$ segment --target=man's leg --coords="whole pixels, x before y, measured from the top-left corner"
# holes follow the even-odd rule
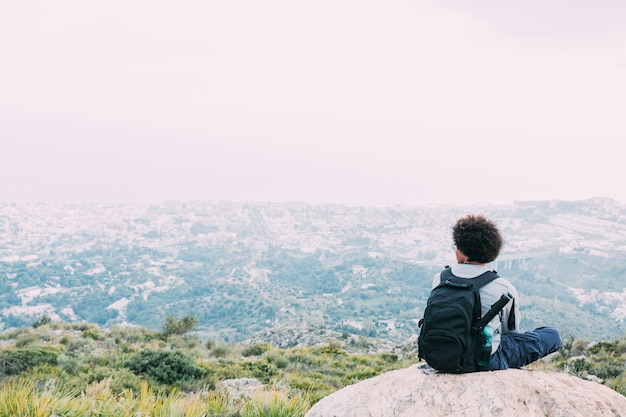
[[[542,327],[529,332],[521,333],[512,333],[502,334],[499,349],[491,356],[490,363],[490,369],[495,370],[513,368],[520,368],[558,350],[561,345],[561,337],[556,329],[548,327]]]

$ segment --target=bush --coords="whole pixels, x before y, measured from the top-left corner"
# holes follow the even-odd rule
[[[273,364],[279,369],[286,369],[289,365],[290,363],[288,359],[282,355],[281,355],[274,353],[270,353],[265,356],[265,360],[269,363]]]
[[[342,354],[346,353],[342,350],[342,346],[340,342],[336,341],[330,341],[327,346],[322,346],[321,348],[321,352],[325,354],[329,354],[334,355]]]
[[[198,321],[196,317],[189,315],[185,316],[181,319],[179,319],[174,316],[170,314],[167,315],[165,323],[163,325],[163,330],[162,334],[164,338],[166,338],[171,335],[182,335],[188,332],[193,330]]]
[[[25,334],[27,335],[20,336],[15,342],[15,347],[18,348],[23,348],[29,345],[33,344],[39,340],[39,336],[32,334]]]
[[[98,329],[98,326],[95,324],[87,322],[80,322],[78,323],[72,323],[68,326],[71,330],[82,331],[80,332],[87,330]]]
[[[40,365],[47,364],[57,366],[57,359],[59,355],[58,351],[54,349],[40,347],[42,348],[14,349],[7,349],[0,352],[0,375],[16,375],[30,368]]]
[[[32,327],[35,328],[51,323],[51,320],[49,316],[46,315],[48,314],[44,314],[43,316],[34,322],[32,323]]]
[[[269,350],[271,346],[269,344],[265,343],[256,343],[254,344],[246,347],[242,350],[242,354],[244,357],[255,356],[259,356]]]
[[[619,357],[615,357],[607,355],[604,355],[598,358],[595,358],[588,368],[589,373],[597,376],[602,379],[614,378],[622,374],[626,368],[625,358]]]
[[[141,387],[141,381],[139,377],[134,374],[128,369],[117,369],[106,367],[97,366],[92,369],[82,378],[84,383],[89,384],[98,383],[105,381],[112,393],[117,395],[122,393],[125,390],[129,389],[135,392],[139,391]],[[85,387],[76,387],[82,390]]]
[[[129,369],[138,376],[145,376],[160,384],[173,385],[178,385],[179,383],[203,377],[206,371],[198,366],[192,358],[179,351],[146,350],[142,350],[129,359],[124,366]]]
[[[398,361],[398,355],[393,353],[385,352],[380,355],[380,356],[383,361],[389,363],[394,363]]]
[[[87,329],[82,332],[82,337],[85,338],[90,338],[96,341],[100,339],[99,329]]]
[[[610,379],[605,382],[605,385],[619,393],[625,396],[626,396],[626,375],[623,374],[615,378]]]
[[[211,349],[211,353],[214,357],[218,358],[222,358],[228,356],[230,353],[230,348],[226,346],[215,346]]]
[[[261,382],[265,383],[269,383],[272,377],[278,374],[276,366],[265,361],[258,362],[254,362],[244,363],[244,368],[252,372],[253,376],[260,380]]]

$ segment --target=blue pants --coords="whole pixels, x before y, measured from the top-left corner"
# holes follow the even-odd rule
[[[561,345],[561,337],[556,329],[549,327],[541,327],[534,330],[523,333],[512,333],[502,334],[499,348],[490,356],[490,370],[504,370],[510,368],[520,368],[558,350]]]

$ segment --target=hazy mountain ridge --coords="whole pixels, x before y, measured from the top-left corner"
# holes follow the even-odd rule
[[[0,204],[0,307],[5,327],[27,323],[44,314],[67,321],[86,320],[105,325],[126,322],[158,328],[167,313],[197,315],[200,328],[213,337],[237,341],[280,323],[302,323],[399,341],[417,331],[415,321],[420,317],[434,272],[452,261],[450,227],[457,218],[471,211],[484,213],[499,223],[507,243],[494,267],[518,286],[527,327],[552,320],[578,336],[592,338],[614,337],[624,333],[623,321],[626,298],[626,207],[612,200],[594,199],[574,202],[549,201],[521,202],[506,206],[360,207],[287,203],[174,202],[152,205],[104,205]]]

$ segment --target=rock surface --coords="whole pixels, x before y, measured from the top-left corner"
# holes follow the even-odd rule
[[[255,378],[242,378],[238,379],[230,379],[221,381],[217,386],[218,390],[227,393],[234,398],[244,397],[251,398],[257,393],[263,390],[264,386],[260,381]]]
[[[565,374],[540,371],[515,369],[458,375],[437,373],[424,365],[418,364],[405,369],[389,372],[344,388],[324,398],[311,408],[305,417],[417,417],[422,416],[435,417],[439,416],[454,417],[539,417],[626,417],[626,397],[603,385]]]

